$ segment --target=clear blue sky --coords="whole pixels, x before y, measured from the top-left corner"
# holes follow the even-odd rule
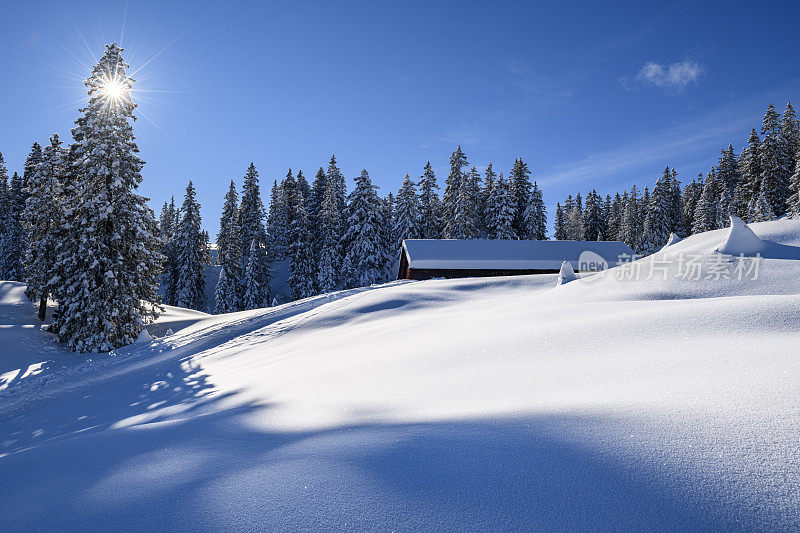
[[[67,137],[85,93],[81,82],[108,40],[122,40],[126,59],[137,72],[136,97],[141,105],[135,131],[145,165],[142,190],[156,210],[172,193],[180,200],[188,178],[196,183],[206,226],[215,236],[223,197],[231,177],[239,184],[251,159],[260,171],[265,202],[273,179],[286,175],[287,168],[302,169],[308,178],[335,153],[349,181],[365,167],[384,193],[398,188],[405,172],[417,177],[430,159],[443,185],[450,151],[459,143],[479,169],[492,160],[495,169],[507,172],[516,156],[523,156],[543,188],[551,219],[557,199],[592,186],[602,193],[654,182],[665,165],[674,165],[685,182],[714,163],[720,148],[730,142],[738,149],[771,100],[781,111],[788,98],[800,105],[800,2],[649,3],[483,2],[230,2],[70,1],[5,4],[0,35],[0,148],[11,170],[19,170],[34,139],[44,144],[53,130]]]

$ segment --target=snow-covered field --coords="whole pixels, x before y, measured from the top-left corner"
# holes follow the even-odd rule
[[[323,296],[268,309],[216,316],[173,308],[150,329],[153,338],[108,355],[81,356],[61,350],[39,327],[20,284],[0,281],[0,529],[4,530],[472,530],[698,530],[797,530],[800,526],[800,263],[795,249],[734,239],[727,250],[760,245],[762,261],[720,261],[714,252],[729,232],[721,230],[688,238],[647,259],[556,287],[556,275],[395,283]],[[800,220],[753,224],[760,238],[800,247]]]

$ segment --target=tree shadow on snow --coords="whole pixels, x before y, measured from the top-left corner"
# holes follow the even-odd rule
[[[0,492],[4,530],[342,530],[730,530],[764,527],[790,528],[798,525],[797,517],[749,514],[687,476],[663,471],[634,458],[614,457],[574,435],[602,431],[603,420],[573,416],[534,416],[516,419],[394,424],[371,424],[304,431],[263,431],[253,424],[254,417],[268,417],[274,406],[237,401],[237,394],[214,396],[205,376],[189,369],[178,375],[168,364],[154,375],[109,385],[91,394],[102,395],[103,412],[97,412],[98,398],[86,395],[37,416],[37,423],[17,421],[17,428],[43,426],[47,441],[32,442],[0,460],[3,482]],[[8,436],[9,420],[0,421],[0,434]],[[156,378],[165,378],[171,387],[161,386]],[[87,417],[77,424],[77,414],[85,411]],[[189,386],[176,391],[179,381]]]

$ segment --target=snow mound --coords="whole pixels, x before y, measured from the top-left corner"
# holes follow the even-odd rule
[[[718,253],[732,255],[737,255],[754,256],[763,252],[766,246],[766,242],[759,238],[749,227],[745,222],[735,215],[730,215],[730,220],[731,224],[729,232],[726,238],[714,251]]]
[[[674,233],[670,233],[670,235],[667,242],[665,246],[665,248],[674,244],[681,241],[681,239]]]
[[[140,333],[135,342],[137,344],[148,344],[154,340],[147,329],[143,328]]]
[[[737,256],[752,257],[759,256],[774,259],[800,259],[800,247],[786,245],[777,243],[759,238],[745,222],[735,215],[730,216],[731,225],[727,237],[714,249],[714,253]]]
[[[561,265],[561,266],[557,281],[557,286],[559,286],[578,279],[570,262],[564,260]]]

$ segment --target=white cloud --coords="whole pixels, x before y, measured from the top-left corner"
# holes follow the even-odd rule
[[[698,63],[693,61],[685,60],[686,61],[672,63],[667,65],[653,62],[646,63],[638,73],[635,78],[638,82],[651,86],[662,88],[672,91],[681,91],[689,84],[697,81],[704,71],[703,67]]]

